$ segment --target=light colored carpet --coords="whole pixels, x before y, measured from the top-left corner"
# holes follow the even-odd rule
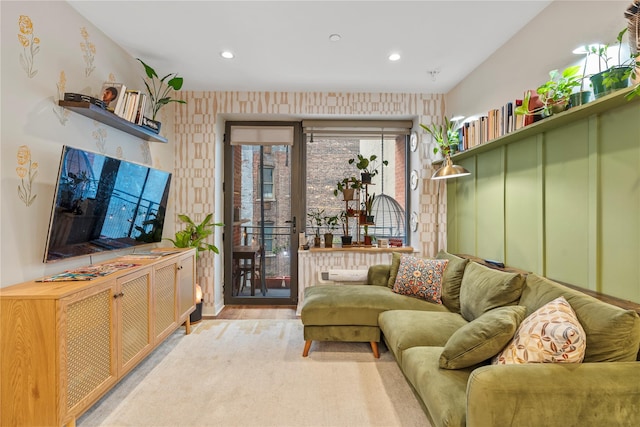
[[[374,359],[368,343],[328,343],[314,342],[308,358],[301,357],[304,341],[301,321],[297,320],[203,320],[186,336],[183,327],[176,332],[112,390],[78,420],[78,426],[380,426],[430,426],[429,422],[391,354],[381,345],[381,359]]]

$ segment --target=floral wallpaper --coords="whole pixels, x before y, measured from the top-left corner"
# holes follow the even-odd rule
[[[34,57],[39,52],[40,46],[40,39],[35,36],[32,20],[28,15],[20,15],[18,22],[19,30],[18,39],[23,48],[23,51],[20,55],[20,63],[29,78],[33,78],[37,73],[39,71],[34,69]]]
[[[80,43],[80,47],[83,55],[82,54],[85,65],[85,75],[86,77],[90,76],[95,69],[94,62],[94,56],[96,52],[95,46],[89,39],[89,34],[85,27],[81,27],[80,31],[82,38],[84,41]]]
[[[17,154],[17,161],[18,165],[16,168],[16,173],[20,179],[20,183],[17,189],[20,200],[28,207],[33,203],[37,196],[36,194],[32,194],[32,188],[33,182],[37,175],[38,163],[33,161],[31,155],[31,151],[29,147],[25,145],[19,147]]]

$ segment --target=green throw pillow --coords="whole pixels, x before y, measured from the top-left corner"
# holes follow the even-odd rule
[[[442,302],[451,312],[460,313],[460,289],[465,268],[469,260],[449,253],[441,249],[436,256],[436,259],[447,259],[449,262],[444,272],[442,284],[442,294],[441,296]]]
[[[393,288],[393,287],[395,283],[398,271],[400,264],[402,253],[397,252],[393,252],[392,255],[392,260],[389,278],[387,284],[388,288]]]
[[[525,317],[526,307],[516,305],[496,308],[485,313],[454,332],[446,343],[439,360],[439,366],[444,369],[460,369],[472,366],[487,360],[499,353],[512,339],[518,327]]]
[[[460,314],[468,321],[472,321],[488,311],[495,308],[510,305],[515,305],[518,301],[521,295],[524,284],[524,277],[517,273],[510,273],[497,270],[481,265],[475,262],[469,262],[465,270],[462,280],[460,291]]]

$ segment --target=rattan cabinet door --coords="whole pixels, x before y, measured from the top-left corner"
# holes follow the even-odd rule
[[[176,308],[177,304],[176,291],[177,266],[176,261],[160,264],[154,270],[154,279],[153,292],[154,304],[153,316],[154,338],[156,343],[161,341],[174,330],[177,321]]]
[[[116,280],[89,288],[63,299],[61,303],[62,312],[61,345],[62,349],[61,362],[61,396],[63,420],[70,415],[74,417],[85,409],[117,380],[116,357],[116,339],[112,320],[115,314]]]
[[[186,320],[189,315],[195,308],[195,255],[191,253],[179,259],[178,264],[177,287],[178,285],[178,323],[182,324]]]
[[[148,268],[118,279],[118,287],[117,300],[119,335],[120,339],[119,352],[119,375],[122,376],[132,368],[151,351],[153,340],[151,330],[151,269]]]

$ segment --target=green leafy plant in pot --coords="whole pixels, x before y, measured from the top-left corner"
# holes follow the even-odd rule
[[[165,238],[173,243],[175,247],[182,248],[196,248],[196,257],[198,258],[202,252],[209,251],[219,254],[219,250],[216,246],[205,241],[208,237],[214,233],[214,227],[219,226],[224,226],[224,223],[212,223],[213,214],[208,214],[200,224],[196,224],[190,217],[184,214],[179,214],[178,217],[186,226],[183,230],[177,231],[174,239]]]
[[[316,208],[307,213],[308,220],[311,227],[314,228],[314,247],[320,247],[320,227],[322,226],[324,218],[324,210],[319,210],[321,209]]]
[[[568,107],[569,99],[574,89],[581,86],[580,65],[575,65],[565,69],[560,73],[558,69],[549,71],[549,80],[541,85],[536,90],[542,105],[536,108],[530,109],[529,102],[531,95],[531,91],[527,91],[523,104],[515,109],[515,114],[530,115],[534,115],[541,114],[544,118],[563,111]]]
[[[328,231],[324,233],[325,248],[331,248],[333,245],[333,233],[338,227],[339,218],[336,214],[332,216],[324,216],[323,219],[325,225]]]
[[[433,150],[433,154],[441,153],[445,158],[453,154],[458,150],[460,139],[458,131],[461,125],[458,121],[450,120],[446,117],[444,117],[444,125],[434,124],[429,125],[419,124],[433,138],[436,143],[436,145]]]
[[[352,237],[349,233],[349,222],[348,218],[349,218],[347,211],[344,210],[339,213],[338,217],[338,221],[343,230],[343,234],[341,237],[343,247],[344,246],[350,246],[352,243]]]
[[[196,261],[202,252],[210,251],[219,255],[219,250],[216,246],[205,241],[209,236],[213,234],[216,226],[224,226],[224,223],[212,223],[213,214],[208,214],[200,224],[196,224],[190,217],[184,214],[179,214],[178,217],[186,226],[183,230],[177,231],[174,239],[165,238],[173,243],[175,247],[182,248],[195,248],[196,252]],[[202,292],[200,286],[196,284],[197,288],[196,299],[196,310],[190,314],[190,322],[194,323],[200,321],[202,317]]]
[[[622,41],[629,28],[624,28],[618,34],[616,38],[617,46],[617,65],[610,66],[609,61],[614,58],[608,57],[608,51],[609,45],[589,46],[587,48],[589,52],[598,56],[599,60],[599,72],[590,77],[594,93],[596,99],[614,90],[628,87],[630,78],[635,79],[637,74],[636,72],[640,64],[638,60],[640,52],[632,53],[631,51],[628,58],[622,61]],[[606,69],[602,72],[602,63]]]
[[[336,197],[341,193],[343,194],[343,200],[355,200],[355,191],[362,188],[362,182],[353,176],[348,178],[344,178],[340,181],[337,182],[336,187],[333,192]]]
[[[160,78],[154,69],[137,57],[137,59],[144,68],[149,81],[142,79],[145,85],[149,96],[149,100],[151,104],[152,118],[155,122],[158,111],[164,106],[172,102],[186,104],[186,101],[177,99],[170,98],[171,91],[179,91],[183,85],[183,78],[178,76],[177,73],[170,73]]]
[[[384,160],[379,163],[377,159],[377,155],[373,154],[368,158],[358,153],[357,158],[353,158],[349,159],[348,164],[354,164],[361,173],[362,183],[371,183],[371,178],[375,176],[380,172],[379,168],[388,165],[388,161]]]

